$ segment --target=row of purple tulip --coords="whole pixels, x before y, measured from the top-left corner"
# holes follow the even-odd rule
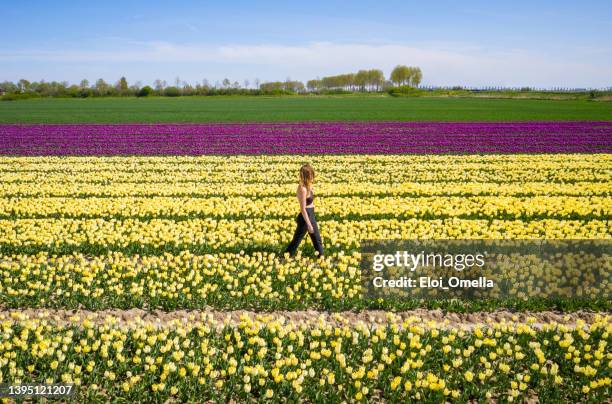
[[[612,122],[507,122],[487,123],[465,122],[459,123],[437,122],[300,122],[294,123],[141,124],[0,125],[0,154],[9,155],[196,155],[219,154],[414,154],[439,153],[612,153]]]

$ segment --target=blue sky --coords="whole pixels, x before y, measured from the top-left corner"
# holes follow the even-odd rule
[[[612,1],[311,1],[306,2],[246,1],[205,2],[201,1],[8,1],[0,0],[3,14],[0,30],[0,81],[24,78],[77,82],[84,77],[92,81],[101,78],[114,83],[122,74],[131,82],[139,80],[147,84],[158,78],[174,83],[176,77],[192,83],[206,79],[212,84],[226,77],[233,81],[263,81],[288,78],[302,80],[366,68],[381,68],[387,75],[396,64],[419,65],[423,71],[425,85],[480,85],[590,87],[612,87]]]

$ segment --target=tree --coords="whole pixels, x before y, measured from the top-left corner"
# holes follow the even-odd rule
[[[188,82],[184,81],[182,83],[181,95],[193,95],[194,91],[194,89]]]
[[[118,85],[118,89],[121,94],[123,95],[127,94],[128,90],[128,83],[125,77],[123,76],[122,76],[119,81]]]
[[[154,87],[157,93],[160,95],[162,94],[164,89],[166,86],[166,82],[159,79],[156,79],[154,82]]]
[[[88,96],[86,92],[81,92],[82,89],[77,85],[75,84],[67,87],[67,93],[72,97],[80,96],[84,97]]]
[[[142,87],[142,83],[141,81],[137,81],[129,87],[128,94],[131,95],[138,95],[139,92]]]
[[[18,88],[13,82],[7,81],[0,83],[0,94],[9,93],[14,93],[18,91]]]
[[[144,97],[148,96],[153,92],[153,88],[149,87],[151,86],[146,85],[139,90],[137,94],[138,97]]]
[[[170,97],[176,97],[181,95],[181,93],[178,87],[166,87],[164,91],[164,95]]]
[[[289,79],[284,81],[267,82],[260,84],[260,90],[266,93],[293,93],[300,92],[304,91],[304,84],[299,81],[293,81]]]
[[[95,93],[94,92],[90,87],[89,82],[87,79],[82,79],[78,87],[76,87],[76,91],[72,91],[72,95],[74,96],[78,96],[84,98],[91,96]]]
[[[318,79],[310,80],[307,83],[307,88],[311,91],[318,91],[322,88],[322,84],[321,80],[317,78]]]
[[[225,78],[222,82],[216,81],[213,88],[205,78],[200,86],[199,82],[194,86],[176,77],[176,86],[168,87],[165,80],[155,79],[152,89],[150,85],[141,93],[142,83],[137,81],[129,87],[126,77],[122,76],[114,85],[106,83],[102,78],[98,79],[93,86],[87,79],[81,80],[79,84],[71,85],[67,82],[46,82],[42,80],[38,82],[31,82],[26,79],[21,79],[16,83],[8,82],[0,83],[0,94],[13,93],[31,94],[43,96],[106,96],[129,95],[146,96],[151,94],[172,96],[185,95],[253,94],[270,93],[301,93],[305,91],[342,91],[378,91],[394,86],[408,86],[417,87],[421,84],[423,76],[420,68],[402,65],[397,65],[390,74],[390,81],[386,81],[383,72],[378,69],[360,70],[355,73],[346,73],[309,80],[305,86],[303,82],[292,80],[289,76],[283,81],[266,82],[262,84],[259,78],[255,78],[252,82],[246,79],[241,83]]]
[[[377,91],[379,91],[382,87],[384,83],[385,77],[384,79],[384,74],[381,70],[377,69],[373,69],[368,71],[368,81],[369,85],[375,89]]]
[[[368,72],[365,70],[359,70],[355,76],[355,83],[361,91],[365,91],[367,83],[368,83]]]
[[[414,67],[412,72],[410,84],[414,87],[418,87],[420,84],[422,80],[422,73],[420,68],[418,67]]]
[[[31,83],[27,80],[25,79],[20,79],[18,83],[18,87],[20,92],[24,93],[29,91]]]
[[[265,82],[260,84],[260,90],[267,93],[276,92],[280,92],[284,89],[285,83],[283,82],[278,81],[274,82]]]
[[[360,70],[356,73],[351,73],[329,76],[307,82],[307,86],[311,91],[315,89],[339,90],[354,91],[369,91],[374,90],[379,91],[384,85],[384,75],[382,71],[378,69],[374,69],[370,70]]]
[[[99,96],[103,96],[108,94],[109,85],[101,78],[96,81],[95,87],[96,91],[96,92]]]
[[[410,68],[407,66],[401,65],[397,65],[392,71],[390,77],[391,81],[398,86],[406,83],[409,77],[410,73]]]
[[[422,79],[422,73],[420,67],[412,67],[401,65],[397,65],[393,70],[390,77],[392,82],[397,85],[407,85],[417,87],[420,83]]]

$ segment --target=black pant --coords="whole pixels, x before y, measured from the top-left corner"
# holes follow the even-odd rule
[[[294,256],[298,247],[306,233],[308,232],[306,223],[301,213],[296,218],[297,227],[292,240],[285,251]],[[320,257],[324,255],[323,247],[319,231],[314,212],[314,208],[306,208],[309,219],[314,231],[309,234],[315,250],[318,251]]]

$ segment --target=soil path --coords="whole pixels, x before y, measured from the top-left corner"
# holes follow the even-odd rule
[[[79,323],[87,319],[97,324],[102,324],[110,320],[120,326],[132,327],[147,324],[158,326],[173,326],[201,321],[221,328],[226,324],[235,326],[245,319],[264,321],[279,320],[283,323],[291,323],[296,325],[311,326],[321,323],[333,325],[356,325],[360,323],[368,325],[382,325],[393,323],[400,325],[405,321],[429,328],[460,328],[471,329],[477,326],[498,323],[531,323],[533,327],[540,328],[546,324],[557,323],[573,327],[579,319],[588,324],[596,321],[596,316],[610,316],[612,313],[600,313],[583,311],[568,313],[548,311],[542,312],[517,312],[503,311],[467,313],[451,313],[440,310],[419,309],[394,313],[374,310],[355,312],[346,312],[332,313],[316,311],[288,311],[258,312],[243,310],[228,311],[208,310],[149,311],[140,309],[91,311],[83,310],[21,309],[8,310],[0,310],[0,321],[15,319],[21,314],[33,318],[47,318],[50,322],[60,324],[70,324]]]

